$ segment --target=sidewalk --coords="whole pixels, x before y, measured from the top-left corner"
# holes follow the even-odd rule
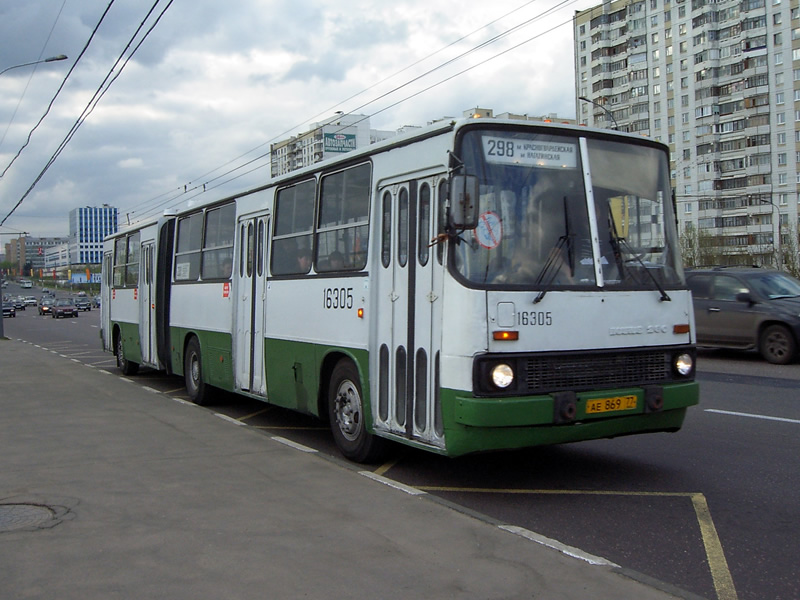
[[[173,400],[124,379],[79,364],[23,342],[0,339],[0,576],[3,599],[24,599],[289,599],[402,598],[406,599],[501,598],[571,600],[668,599],[676,596],[626,576],[611,566],[590,564],[455,510],[429,496],[409,494],[366,477],[357,469],[285,446],[254,429],[233,425],[207,410]]]

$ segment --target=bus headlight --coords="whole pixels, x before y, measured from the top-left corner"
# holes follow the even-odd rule
[[[683,353],[676,356],[674,360],[674,368],[677,373],[682,376],[687,376],[691,374],[694,368],[694,361],[692,356],[687,353]]]
[[[510,386],[514,380],[514,373],[512,368],[508,364],[502,363],[493,367],[491,371],[491,378],[492,382],[497,388],[504,389]]]

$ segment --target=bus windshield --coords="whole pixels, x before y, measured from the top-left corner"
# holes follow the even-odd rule
[[[677,247],[666,154],[650,146],[603,139],[586,138],[586,153],[582,153],[579,138],[549,133],[534,133],[499,130],[471,130],[464,134],[458,153],[467,175],[478,176],[480,188],[478,227],[460,234],[452,254],[452,267],[472,285],[529,289],[586,288],[654,289],[662,287],[685,287]],[[587,163],[591,174],[591,190],[586,189],[584,173]],[[597,243],[591,242],[596,231]]]

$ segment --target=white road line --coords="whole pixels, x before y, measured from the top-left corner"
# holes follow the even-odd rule
[[[241,426],[245,425],[246,424],[226,415],[219,413],[212,413],[216,416],[225,421],[236,425]]]
[[[566,555],[588,562],[588,564],[615,567],[620,566],[606,559],[585,552],[577,548],[567,545],[555,540],[521,527],[509,525],[498,525],[499,528],[550,548],[558,551]]]
[[[738,412],[713,409],[705,409],[705,412],[735,416],[754,418],[758,419],[800,424],[800,420],[762,415]]]
[[[369,471],[359,471],[359,474],[380,483],[414,496],[425,495],[428,493],[424,491],[410,486],[408,486]]]
[[[272,436],[271,439],[277,442],[300,451],[307,453],[318,453],[317,450],[298,443],[292,441],[288,439],[278,436]]]

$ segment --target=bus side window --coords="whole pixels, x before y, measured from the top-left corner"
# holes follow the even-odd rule
[[[365,266],[367,258],[371,165],[366,163],[323,176],[321,183],[319,217],[315,247],[317,260],[315,267],[317,271],[348,270],[359,270]],[[338,267],[337,257],[337,252],[343,256],[343,265]]]
[[[313,226],[314,205],[316,190],[316,180],[312,179],[277,191],[273,236],[270,257],[270,270],[273,275],[304,274],[309,272],[310,267],[301,260],[302,256],[310,255]]]

